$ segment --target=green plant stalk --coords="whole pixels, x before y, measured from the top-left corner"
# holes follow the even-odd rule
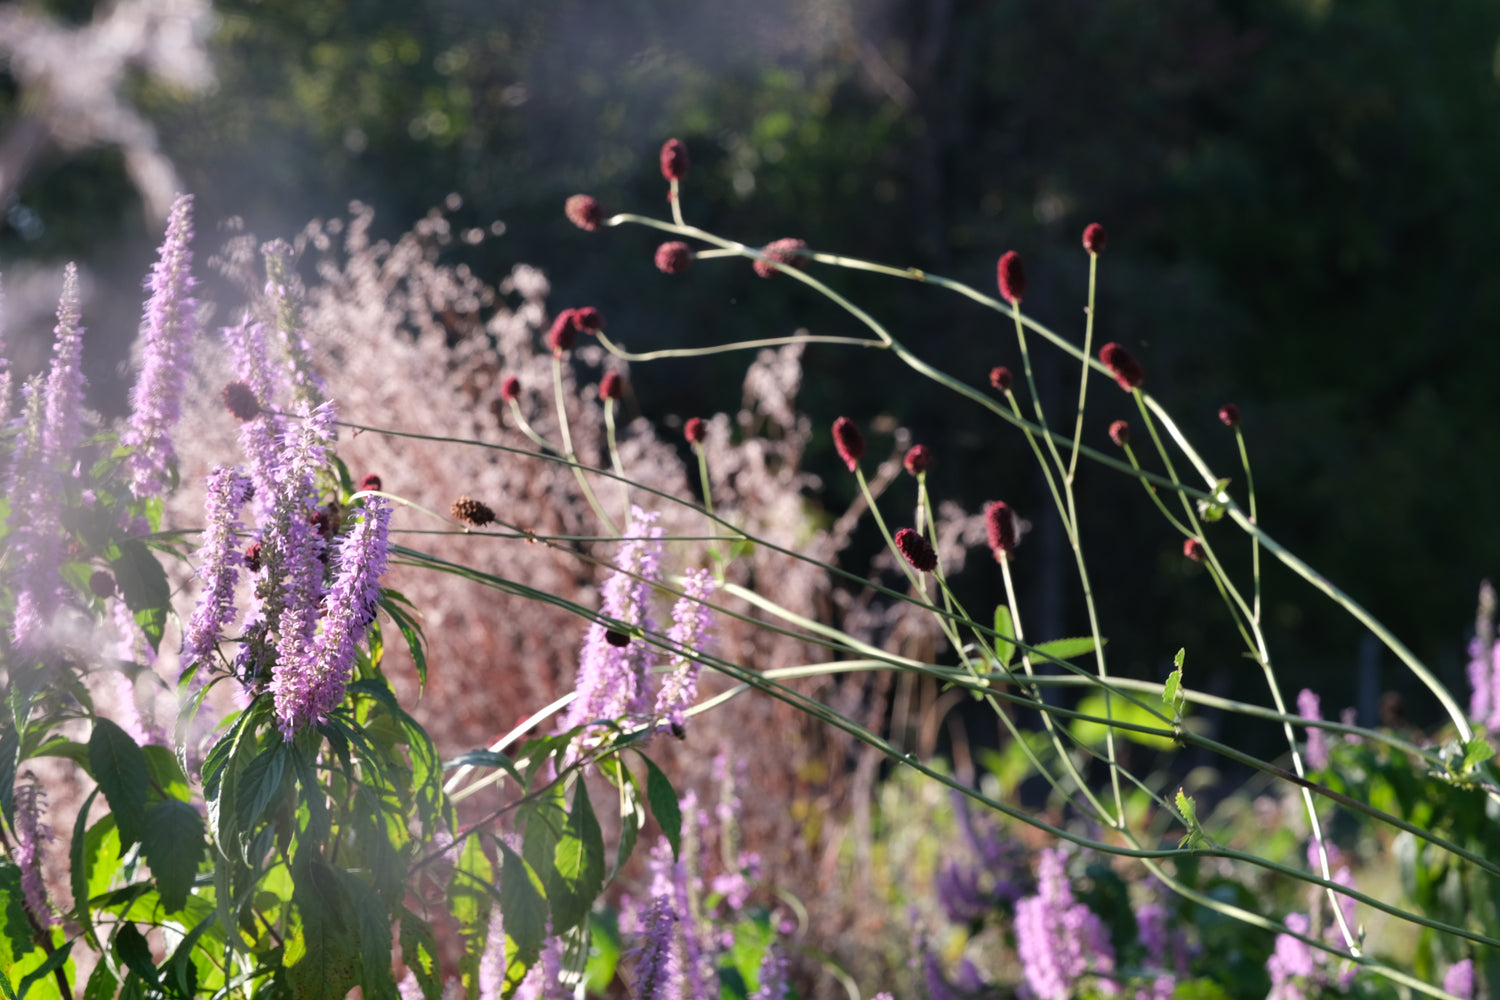
[[[554,390],[560,430],[563,442],[564,457],[568,459],[581,490],[591,508],[610,533],[618,533],[616,526],[603,509],[588,482],[583,470],[583,466],[579,464],[572,445],[569,421],[566,413],[565,398],[562,381],[561,357],[554,353],[552,366]]]
[[[632,353],[613,343],[602,332],[596,335],[600,343],[616,357],[632,362],[641,362],[672,358],[672,359],[707,356],[760,348],[784,346],[794,344],[818,343],[873,348],[884,350],[889,348],[884,343],[866,338],[824,335],[802,334],[735,342],[726,344],[692,348],[678,348],[639,353]]]
[[[1089,367],[1085,363],[1081,368],[1077,413],[1070,459],[1066,475],[1066,481],[1071,484],[1075,479],[1078,455],[1078,445],[1082,438],[1083,424],[1087,391],[1089,380]],[[1092,342],[1096,308],[1096,282],[1098,255],[1090,250],[1089,284],[1086,314],[1085,336],[1082,351],[1084,358],[1092,357]]]
[[[618,447],[614,412],[615,400],[611,398],[604,401],[604,414],[606,429],[607,446],[613,470],[620,490],[623,510],[628,512],[631,507],[628,481],[625,475],[621,456]]]
[[[1246,480],[1250,520],[1258,525],[1257,504],[1256,495],[1246,441],[1240,426],[1236,424],[1234,430]],[[1258,536],[1251,534],[1253,591],[1253,608],[1255,620],[1259,621],[1261,616],[1261,597],[1260,544]]]

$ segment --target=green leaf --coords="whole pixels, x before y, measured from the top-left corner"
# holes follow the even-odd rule
[[[595,912],[590,914],[592,949],[584,972],[588,995],[601,996],[606,994],[615,977],[623,952],[623,948],[617,911],[608,908],[602,912]]]
[[[203,821],[191,804],[170,798],[152,805],[146,812],[146,826],[141,841],[142,851],[156,881],[164,910],[169,914],[181,911],[184,907],[206,851]]]
[[[410,604],[399,592],[383,588],[378,606],[386,612],[394,621],[406,642],[418,674],[420,686],[425,687],[427,676],[427,663],[425,650],[426,640],[416,619],[396,605],[397,600]]]
[[[651,759],[642,754],[642,758],[647,766],[647,796],[651,809],[672,849],[674,860],[678,859],[680,851],[682,817],[678,797],[669,780]]]
[[[1102,692],[1095,691],[1085,696],[1080,702],[1077,709],[1080,713],[1101,718],[1111,718],[1114,722],[1159,729],[1165,728],[1162,720],[1141,706],[1117,697],[1109,698]],[[1103,744],[1110,727],[1101,722],[1074,718],[1069,726],[1070,733],[1082,744],[1093,746]],[[1157,749],[1171,749],[1174,745],[1173,738],[1127,729],[1115,728],[1116,735],[1145,746]]]
[[[1180,648],[1174,657],[1174,667],[1181,671],[1184,664],[1185,658],[1185,648]]]
[[[68,962],[75,939],[55,948],[39,966],[24,976],[15,992],[19,1000],[23,1000],[32,986],[51,977],[56,969]],[[65,996],[59,1000],[68,1000]]]
[[[436,940],[429,922],[408,910],[403,910],[400,923],[400,939],[404,964],[413,972],[426,1000],[440,1000],[443,992],[443,983],[439,962]]]
[[[371,1000],[397,1000],[396,983],[391,971],[393,946],[390,916],[371,886],[350,872],[330,867],[329,871],[341,882],[344,896],[349,902],[357,921],[355,927],[359,942],[361,994]]]
[[[132,539],[118,543],[110,560],[110,565],[122,598],[140,626],[154,650],[158,650],[170,605],[170,586],[163,568],[143,542]]]
[[[14,725],[8,721],[0,730],[0,809],[7,827],[14,829],[14,791],[19,755],[19,734]]]
[[[1465,744],[1465,753],[1463,763],[1463,767],[1465,771],[1471,770],[1495,757],[1496,752],[1493,746],[1481,736],[1475,736]]]
[[[525,972],[537,959],[544,939],[548,912],[542,881],[522,857],[502,841],[497,841],[501,853],[500,898],[503,925],[508,939],[506,984],[508,990],[524,976]]]
[[[1194,846],[1203,839],[1203,832],[1197,817],[1194,800],[1186,793],[1185,789],[1179,788],[1175,799],[1177,807],[1184,820],[1187,832],[1179,843],[1179,847],[1186,846]]]
[[[114,937],[114,949],[118,958],[129,970],[151,986],[159,988],[160,984],[158,974],[148,942],[133,922],[123,922]]]
[[[1037,657],[1061,660],[1065,660],[1093,653],[1098,647],[1093,637],[1073,637],[1048,641],[1035,646],[1034,650]]]
[[[522,853],[528,863],[542,878],[549,888],[553,880],[556,846],[562,838],[568,821],[564,788],[561,781],[554,781],[543,789],[523,810],[518,821],[524,824]]]
[[[304,955],[286,971],[290,987],[297,1000],[343,1000],[358,981],[356,970],[359,959],[358,934],[347,918],[352,914],[351,904],[334,870],[305,848],[293,861],[294,881],[293,901],[301,918]]]
[[[620,770],[624,779],[620,785],[621,828],[615,863],[608,880],[613,880],[632,855],[639,833],[645,822],[645,809],[641,799],[639,784],[629,769],[622,766]]]
[[[38,947],[34,939],[24,902],[24,895],[20,869],[14,862],[7,859],[0,861],[0,917],[3,921],[0,932],[0,969],[8,968]]]
[[[490,899],[488,887],[494,883],[493,866],[484,851],[484,843],[479,833],[471,833],[463,842],[456,867],[457,871],[448,888],[449,907],[466,933],[478,933]]]
[[[83,1000],[111,1000],[115,997],[119,983],[110,968],[109,963],[101,961],[97,963],[93,972],[90,976],[84,989]]]
[[[580,925],[585,921],[603,885],[604,877],[604,845],[601,830],[591,804],[585,784],[581,779],[575,786],[573,805],[565,832],[555,847],[554,866],[548,886],[548,896],[553,917],[552,929],[555,934]]]
[[[275,799],[284,793],[293,749],[278,736],[273,736],[271,745],[254,754],[235,775],[233,793],[236,828],[243,834],[249,835],[265,815]]]
[[[475,750],[448,761],[442,765],[445,771],[464,766],[478,768],[502,768],[520,784],[524,785],[524,779],[511,758],[503,753],[485,750]]]
[[[191,800],[191,790],[186,777],[174,753],[166,747],[155,745],[148,745],[141,749],[146,758],[152,783],[169,797],[185,802]]]
[[[149,792],[149,767],[145,755],[128,734],[113,722],[101,718],[96,720],[89,742],[89,769],[107,799],[121,835],[122,845],[127,847],[138,841],[142,831]]]
[[[1011,640],[1015,634],[1013,621],[1010,610],[1007,605],[997,605],[994,612],[994,630],[997,634],[994,640],[995,653],[1002,666],[1008,669],[1014,655],[1015,647]]]
[[[1175,709],[1180,695],[1181,673],[1179,669],[1172,671],[1163,687],[1162,700],[1165,705]]]
[[[74,898],[73,916],[93,945],[98,948],[90,912],[89,901],[92,894],[88,891],[87,864],[85,860],[88,830],[87,821],[89,812],[99,793],[97,787],[86,799],[78,812],[70,845],[69,869],[71,890]]]

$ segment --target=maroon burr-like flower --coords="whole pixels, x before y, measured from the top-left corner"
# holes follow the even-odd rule
[[[1019,531],[1018,518],[1010,507],[1004,501],[995,501],[986,505],[984,512],[988,543],[998,560],[1003,558],[1016,548],[1019,541]]]
[[[1238,427],[1241,421],[1241,414],[1238,406],[1231,402],[1223,405],[1219,410],[1218,414],[1219,418],[1224,425],[1231,428]]]
[[[1196,562],[1202,562],[1205,554],[1204,547],[1201,541],[1196,538],[1189,538],[1184,541],[1182,550],[1185,557]]]
[[[89,589],[97,598],[108,599],[116,594],[116,585],[114,577],[109,573],[101,570],[93,573],[89,580]]]
[[[937,557],[934,548],[928,540],[911,528],[902,528],[896,534],[894,540],[896,547],[909,564],[920,572],[931,573],[937,565]]]
[[[546,340],[548,346],[555,356],[560,356],[570,350],[576,341],[576,337],[578,330],[575,320],[575,309],[566,309],[559,313],[547,335]]]
[[[688,244],[681,241],[672,241],[661,244],[657,249],[655,255],[655,263],[658,269],[664,273],[671,275],[678,275],[684,273],[689,267],[693,259],[693,254]]]
[[[243,554],[245,565],[253,572],[258,572],[262,566],[261,553],[262,555],[262,544],[259,540],[250,544],[245,550]]]
[[[451,512],[455,519],[480,527],[493,522],[495,518],[494,512],[486,505],[465,495],[457,499],[451,506]]]
[[[506,402],[510,402],[515,400],[519,397],[520,391],[520,382],[518,377],[512,375],[505,378],[502,383],[501,388],[501,397]]]
[[[1122,419],[1113,421],[1110,425],[1108,431],[1111,442],[1120,447],[1124,447],[1130,441],[1130,427],[1128,422]]]
[[[222,392],[222,398],[226,406],[233,415],[242,422],[249,422],[261,413],[261,406],[254,392],[249,385],[241,381],[227,383]]]
[[[919,476],[930,468],[932,460],[930,450],[924,445],[919,444],[911,447],[907,452],[904,458],[904,467],[912,476]]]
[[[680,139],[672,138],[665,142],[660,151],[660,166],[664,178],[670,181],[680,181],[686,174],[690,166],[688,153],[686,145]]]
[[[832,432],[836,450],[851,472],[855,471],[865,450],[865,444],[861,432],[851,419],[841,416],[833,423]]]
[[[629,645],[630,639],[628,634],[611,629],[605,631],[605,640],[611,646],[618,648],[623,648]]]
[[[606,371],[602,377],[599,386],[599,396],[601,400],[619,400],[623,394],[623,381],[618,371]]]
[[[687,420],[684,426],[684,437],[690,444],[697,445],[702,443],[706,434],[706,426],[702,418],[695,416]]]
[[[568,219],[581,229],[588,231],[597,231],[603,223],[603,212],[598,202],[591,196],[584,194],[578,194],[568,198],[565,204],[565,213]]]
[[[1001,296],[1014,305],[1019,304],[1026,290],[1026,278],[1020,255],[1015,251],[1008,251],[1000,257],[997,266],[997,280]]]
[[[758,259],[753,262],[755,273],[764,278],[774,277],[779,269],[776,265],[804,270],[806,266],[807,258],[799,252],[807,250],[808,246],[804,240],[793,238],[786,238],[774,241],[761,248],[761,252],[765,259]]]
[[[359,484],[358,491],[380,491],[383,487],[382,479],[378,474],[371,473],[364,476]]]
[[[597,308],[590,306],[573,309],[573,323],[579,331],[591,334],[598,334],[604,330],[605,324],[602,314]]]
[[[1113,376],[1122,389],[1128,392],[1137,388],[1144,382],[1144,370],[1132,355],[1121,344],[1111,342],[1105,345],[1100,352],[1100,359]]]
[[[1107,240],[1107,235],[1103,226],[1098,223],[1091,223],[1083,230],[1082,243],[1087,252],[1096,255],[1104,250]]]
[[[996,390],[1002,393],[1010,392],[1013,382],[1013,375],[1009,368],[1001,365],[991,369],[989,377],[991,384]]]

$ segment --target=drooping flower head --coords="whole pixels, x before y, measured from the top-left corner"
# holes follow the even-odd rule
[[[690,166],[688,153],[686,145],[680,139],[672,138],[663,143],[660,153],[660,166],[663,177],[669,181],[680,181],[686,174]]]
[[[693,254],[689,245],[681,241],[672,241],[661,244],[655,252],[655,263],[657,268],[664,273],[670,275],[678,275],[684,273],[689,267],[693,260]]]
[[[1111,342],[1105,345],[1100,352],[1100,359],[1123,390],[1130,392],[1142,385],[1144,380],[1144,370],[1134,357],[1121,344]]]
[[[578,327],[575,321],[575,309],[565,309],[557,315],[546,337],[547,346],[556,357],[560,357],[571,349],[575,344],[578,331]]]
[[[619,372],[611,370],[604,373],[601,379],[598,391],[601,401],[617,401],[623,397],[623,380]]]
[[[603,220],[603,211],[596,199],[586,194],[576,194],[567,199],[565,205],[565,215],[575,226],[586,231],[596,231],[601,227]]]
[[[937,562],[936,552],[930,542],[911,528],[902,528],[895,535],[894,542],[898,550],[906,561],[919,572],[930,573],[936,568]]]
[[[1197,538],[1189,538],[1184,541],[1182,548],[1183,555],[1188,559],[1195,562],[1202,562],[1205,557],[1205,550],[1202,541]]]
[[[1026,289],[1026,276],[1019,253],[1013,250],[1002,254],[997,264],[997,284],[1002,297],[1013,305],[1018,305],[1024,296]]]
[[[482,527],[495,521],[495,515],[492,509],[482,502],[465,495],[458,498],[451,506],[450,511],[455,519],[478,527]]]
[[[573,309],[573,321],[578,331],[592,335],[602,333],[605,328],[604,318],[600,310],[592,305]]]
[[[700,445],[706,437],[706,425],[702,418],[694,416],[686,421],[684,427],[684,437],[687,442],[693,445]]]
[[[241,525],[238,516],[251,487],[251,480],[237,469],[217,466],[208,479],[205,502],[207,526],[199,554],[202,561],[197,573],[205,586],[185,631],[181,660],[185,670],[209,654],[234,616],[234,594],[244,557],[238,548]]]
[[[519,377],[512,375],[506,377],[501,384],[501,396],[502,400],[508,403],[516,400],[519,398],[521,387]]]
[[[855,471],[865,451],[864,439],[857,425],[849,418],[841,416],[834,421],[832,432],[836,451],[851,472]]]
[[[142,326],[142,365],[131,395],[131,418],[122,442],[134,449],[129,460],[133,490],[137,497],[158,496],[166,486],[169,466],[177,461],[170,435],[181,414],[180,401],[198,330],[193,290],[196,284],[191,273],[192,197],[182,194],[172,205],[164,242],[148,283],[149,294]]]
[[[361,480],[358,486],[357,492],[374,491],[381,491],[383,488],[383,483],[381,478],[378,474],[372,473],[367,473]]]

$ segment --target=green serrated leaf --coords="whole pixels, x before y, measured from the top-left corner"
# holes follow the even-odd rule
[[[173,751],[158,745],[148,745],[141,749],[147,761],[150,778],[154,788],[163,792],[166,796],[185,802],[191,800],[191,789]]]
[[[169,914],[181,911],[184,907],[206,851],[203,821],[191,804],[170,798],[154,804],[146,810],[146,824],[141,841],[142,852],[156,882],[164,910]]]
[[[1180,648],[1174,657],[1174,667],[1181,671],[1184,664],[1185,656],[1185,648]]]
[[[336,875],[324,861],[304,849],[293,862],[293,901],[301,921],[301,940],[306,952],[287,970],[288,983],[297,1000],[343,1000],[356,984],[359,958],[358,937],[350,918],[352,914],[351,904]]]
[[[507,990],[513,981],[517,982],[537,959],[545,936],[548,911],[542,880],[523,858],[502,841],[497,841],[501,853],[500,902],[503,924],[508,940]]]
[[[169,582],[163,568],[147,546],[139,540],[131,539],[118,543],[111,555],[110,565],[122,598],[142,629],[154,650],[158,649],[170,604],[171,594]]]
[[[20,744],[18,731],[8,720],[0,729],[0,811],[3,815],[5,824],[8,828],[14,828],[14,789],[18,764]]]
[[[114,997],[119,986],[119,982],[111,970],[109,963],[101,961],[97,963],[93,972],[90,976],[85,987],[82,1000],[110,1000]]]
[[[154,987],[160,987],[158,974],[148,942],[133,922],[123,922],[114,936],[114,947],[116,955],[127,968],[144,982]]]
[[[65,966],[69,961],[71,951],[77,939],[62,944],[54,949],[41,964],[24,976],[16,989],[17,1000],[24,1000],[31,988],[39,982],[49,981],[56,970]],[[66,1000],[66,997],[59,997],[59,1000]]]
[[[1474,736],[1465,746],[1465,752],[1463,764],[1464,770],[1470,770],[1490,760],[1495,757],[1496,751],[1492,745],[1481,736]]]
[[[93,926],[89,901],[92,894],[88,891],[87,864],[85,858],[88,828],[87,821],[89,812],[99,793],[97,787],[86,799],[78,812],[70,845],[69,871],[70,877],[70,886],[74,899],[73,917],[94,946],[99,947]]]
[[[1036,654],[1039,658],[1065,660],[1093,653],[1098,648],[1093,637],[1072,637],[1047,641],[1034,647]]]
[[[645,811],[638,782],[634,775],[628,768],[621,766],[620,773],[624,776],[620,786],[620,800],[621,826],[615,864],[608,877],[609,882],[613,880],[632,855],[639,833],[645,822]]]
[[[994,640],[994,647],[996,656],[1003,668],[1009,668],[1016,648],[1011,640],[1015,634],[1013,621],[1010,610],[1007,605],[997,605],[994,612],[994,630],[997,634]]]
[[[1176,710],[1180,698],[1181,670],[1177,669],[1170,674],[1163,687],[1162,700],[1164,704]]]
[[[490,900],[488,887],[494,883],[493,866],[484,851],[484,843],[478,833],[471,833],[463,842],[456,866],[457,872],[448,888],[449,908],[466,933],[477,934]]]
[[[34,940],[24,901],[24,893],[20,869],[12,860],[0,860],[0,917],[3,921],[0,932],[0,969],[9,968],[29,953],[40,948]]]
[[[604,845],[601,830],[591,804],[584,781],[579,781],[575,787],[573,805],[564,834],[556,844],[552,876],[549,880],[548,895],[553,918],[552,927],[555,934],[582,925],[604,883]]]
[[[359,966],[362,995],[373,1000],[397,1000],[396,982],[392,974],[393,942],[390,917],[385,907],[371,886],[351,873],[330,866],[329,871],[338,879],[356,917],[355,928],[358,938],[360,962]]]
[[[89,769],[108,801],[121,835],[122,844],[127,847],[137,842],[142,832],[149,791],[150,772],[146,757],[134,740],[113,722],[101,718],[96,720],[89,742]]]
[[[443,981],[439,964],[436,940],[430,923],[408,910],[403,910],[400,925],[400,938],[404,965],[413,972],[422,991],[424,1000],[440,1000],[443,993]]]
[[[641,754],[647,768],[647,797],[651,810],[668,841],[673,853],[674,860],[679,857],[680,849],[682,817],[678,797],[669,780],[651,759]]]

